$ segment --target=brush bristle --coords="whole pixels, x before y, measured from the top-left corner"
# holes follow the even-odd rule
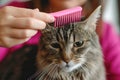
[[[55,19],[54,25],[55,27],[59,27],[65,25],[69,23],[77,22],[80,21],[81,17],[81,13],[82,9],[79,5],[79,7],[76,7],[64,10],[52,13],[49,13],[56,18]]]

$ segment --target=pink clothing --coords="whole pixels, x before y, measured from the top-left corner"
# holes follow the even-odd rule
[[[120,80],[120,41],[118,36],[113,29],[110,24],[106,23],[103,25],[104,29],[103,33],[104,33],[101,39],[100,40],[103,52],[105,65],[107,74],[107,80]]]
[[[11,53],[20,48],[24,46],[25,45],[30,45],[37,44],[39,39],[41,35],[41,33],[39,32],[28,41],[22,44],[9,48],[0,47],[0,63],[8,53]]]
[[[31,1],[26,0],[28,1],[20,0],[7,0],[9,1],[5,3],[5,1],[1,0],[1,4],[3,2],[5,4],[0,5],[0,7],[3,7],[7,5],[8,6],[14,6],[19,7],[30,8],[30,4],[29,6],[30,2]]]
[[[106,22],[103,26],[104,29],[102,37],[100,38],[100,42],[102,47],[104,58],[105,65],[107,74],[106,73],[107,77],[107,80],[120,80],[120,62],[119,64],[120,58],[120,45],[119,38],[117,34],[115,34],[115,32],[111,26],[111,25],[107,23]],[[0,47],[0,61],[4,60],[4,58],[7,54],[12,52],[20,48],[25,45],[28,45],[37,44],[41,34],[39,33],[34,36],[28,41],[22,44],[15,46],[11,48],[6,48]],[[29,7],[29,6],[25,4],[29,4],[29,2],[23,2],[25,3],[18,2],[14,1],[16,2],[9,3],[8,5],[11,5],[19,7]]]

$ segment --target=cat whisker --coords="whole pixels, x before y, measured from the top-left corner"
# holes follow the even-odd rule
[[[94,67],[97,65],[93,64],[92,64],[88,62],[86,62],[85,66],[87,67],[91,67],[89,66]]]
[[[37,76],[35,80],[41,80],[38,78],[43,78],[47,72],[49,68],[50,65],[47,66],[42,70],[39,72],[38,77]]]
[[[45,70],[44,72],[40,71],[37,76],[35,80],[39,80],[40,76],[42,79],[41,75],[42,77],[42,74],[45,74]]]
[[[61,76],[60,78],[61,74],[60,75],[58,70],[60,69],[58,69],[59,65],[60,64],[56,64],[54,69],[52,73],[51,74],[52,78],[50,79],[53,80],[54,76],[53,78],[54,74],[57,76],[55,76],[57,80],[61,80]],[[63,80],[64,80],[64,79],[63,78]]]
[[[85,66],[83,66],[84,64],[80,67],[83,71],[87,71],[86,70]]]
[[[53,73],[54,70],[56,66],[54,65],[53,67],[52,64],[44,80],[48,80],[47,79],[51,73]]]
[[[42,71],[38,71],[36,72],[29,78],[26,80],[32,80],[38,76],[41,72]],[[45,62],[44,62],[45,60],[41,60],[40,63],[44,63],[45,64]],[[37,64],[38,63],[34,64],[37,65]],[[37,80],[39,79],[34,79]]]
[[[95,66],[95,64],[91,64],[87,62],[85,62],[87,63],[83,65],[87,68],[85,69],[90,69],[90,67],[94,67],[92,69],[96,70],[95,69],[96,64]],[[89,70],[89,72],[87,73],[91,74],[93,73]]]
[[[37,77],[40,73],[40,71],[36,71],[38,72],[34,72],[36,73],[34,74],[29,78],[26,80],[32,80]]]
[[[40,72],[42,71],[38,71],[36,72],[29,78],[26,80],[34,80],[32,79],[38,80],[38,78],[35,78],[42,73]],[[41,60],[40,62],[41,64],[45,64],[45,60]],[[37,63],[34,64],[37,65]]]
[[[43,80],[46,74],[46,72],[47,74],[51,67],[52,69],[53,65],[54,64],[49,64],[51,65],[46,66],[40,73],[38,77],[37,76],[36,80],[40,79],[38,80]]]
[[[58,73],[56,73],[58,66],[57,68],[57,64],[55,64],[53,70],[50,70],[53,72],[50,72],[50,73],[52,77],[50,77],[50,80],[53,80],[55,75]]]
[[[91,75],[92,74],[89,67],[90,67],[90,65],[84,64],[83,67],[84,69],[87,73],[87,75]]]

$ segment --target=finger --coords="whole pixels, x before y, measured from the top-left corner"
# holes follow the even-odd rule
[[[4,7],[3,10],[5,13],[9,13],[9,14],[14,16],[17,17],[31,17],[42,20],[46,22],[54,22],[55,18],[54,20],[54,17],[49,14],[41,12],[40,12],[37,10],[28,9],[24,8],[13,7],[11,6],[6,6],[8,7]]]
[[[11,31],[12,32],[8,33],[9,37],[19,39],[30,38],[36,34],[37,32],[37,30],[24,29],[11,29]]]
[[[20,39],[8,37],[4,37],[4,47],[11,47],[15,45],[21,44],[29,40],[31,38],[26,38]]]
[[[32,18],[15,18],[11,19],[8,23],[8,25],[9,25],[14,28],[23,29],[29,29],[40,30],[45,28],[46,27],[46,23],[40,20],[39,20]]]

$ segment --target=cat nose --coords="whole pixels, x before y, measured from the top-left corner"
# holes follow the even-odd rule
[[[72,59],[73,58],[72,53],[63,53],[62,58],[65,63],[68,64]]]
[[[71,61],[69,60],[71,59],[67,58],[63,60],[65,61],[64,62],[67,64]]]

